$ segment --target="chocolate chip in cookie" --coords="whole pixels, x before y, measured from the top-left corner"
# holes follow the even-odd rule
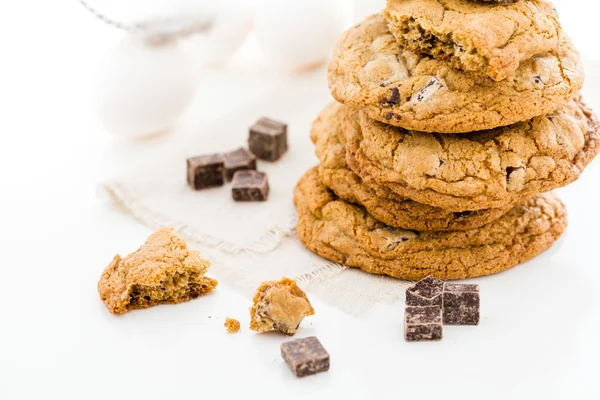
[[[437,92],[445,87],[444,82],[440,79],[436,77],[432,77],[425,86],[413,95],[410,100],[414,102],[423,102],[427,101],[433,97]]]

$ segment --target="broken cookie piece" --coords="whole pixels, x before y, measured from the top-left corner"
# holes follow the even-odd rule
[[[231,318],[226,318],[224,325],[224,326],[227,330],[228,333],[237,333],[240,329],[240,324],[238,320]]]
[[[210,264],[210,262],[200,257],[199,252],[190,250],[185,241],[173,233],[173,228],[163,228],[153,233],[142,247],[124,258],[117,254],[103,273],[98,283],[98,291],[102,300],[112,314],[122,314],[130,310],[147,308],[159,304],[174,304],[187,301],[209,293],[217,286],[218,281],[204,276]]]
[[[294,335],[304,317],[313,315],[314,311],[306,295],[297,285],[295,281],[288,278],[284,278],[279,281],[273,281],[263,282],[257,290],[253,300],[253,305],[250,309],[250,329],[259,332],[264,332],[276,330],[288,335]]]

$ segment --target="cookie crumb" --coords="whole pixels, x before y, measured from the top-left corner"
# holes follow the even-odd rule
[[[238,320],[231,318],[226,318],[225,321],[224,326],[227,330],[228,333],[237,333],[240,329],[240,323]]]

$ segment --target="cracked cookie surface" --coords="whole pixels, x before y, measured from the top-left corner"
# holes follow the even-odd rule
[[[102,300],[112,314],[121,314],[134,309],[141,309],[160,304],[174,304],[187,301],[209,293],[217,286],[218,281],[204,276],[210,264],[207,260],[201,258],[199,252],[190,250],[184,240],[174,234],[172,228],[164,228],[153,233],[144,244],[136,251],[123,258],[117,255],[103,273],[98,283],[98,291]]]
[[[592,112],[578,98],[554,113],[525,122],[492,130],[459,135],[446,135],[408,131],[374,121],[364,113],[358,111],[358,117],[347,119],[348,123],[343,125],[347,140],[347,161],[352,170],[366,181],[378,183],[401,195],[416,201],[456,212],[504,207],[516,204],[535,193],[546,192],[565,186],[575,181],[600,150],[599,143],[600,138],[598,121]]]
[[[338,103],[330,103],[321,113],[312,125],[311,138],[315,145],[315,152],[321,163],[318,170],[321,181],[338,196],[347,201],[361,205],[374,217],[388,225],[411,230],[428,231],[465,230],[480,227],[500,217],[509,211],[511,207],[475,211],[459,212],[454,212],[416,202],[401,196],[384,186],[366,183],[347,166],[346,159],[346,140],[344,134],[343,124],[350,120],[356,120],[358,112]]]
[[[561,34],[557,49],[543,55],[533,57],[523,62],[513,76],[498,82],[482,74],[456,70],[450,62],[438,60],[418,54],[400,46],[389,30],[382,14],[376,14],[348,30],[338,43],[328,70],[329,85],[334,98],[340,102],[363,110],[373,119],[403,128],[426,132],[461,133],[495,128],[508,125],[552,112],[569,102],[577,94],[583,83],[583,73],[578,53],[567,37]]]
[[[483,73],[497,81],[503,80],[515,73],[521,63],[537,55],[542,55],[552,51],[559,46],[561,28],[557,14],[551,3],[545,0],[531,0],[509,4],[499,7],[495,5],[462,0],[388,0],[384,14],[391,32],[402,46],[418,53],[428,54],[437,59],[450,62],[454,67],[463,70]]]
[[[479,229],[454,232],[420,232],[392,228],[376,220],[362,208],[339,199],[320,182],[317,171],[314,167],[301,180],[296,187],[294,199],[298,212],[297,236],[307,248],[325,258],[352,267],[357,267],[374,274],[384,274],[401,279],[418,280],[430,275],[440,279],[461,279],[497,273],[513,267],[534,257],[549,248],[563,232],[567,225],[566,212],[562,203],[552,194],[535,195],[525,203],[516,207],[497,220]]]

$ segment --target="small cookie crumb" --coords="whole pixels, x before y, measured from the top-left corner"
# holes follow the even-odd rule
[[[240,329],[240,323],[238,320],[231,318],[226,318],[224,325],[224,326],[227,330],[228,333],[235,333],[239,331]]]

